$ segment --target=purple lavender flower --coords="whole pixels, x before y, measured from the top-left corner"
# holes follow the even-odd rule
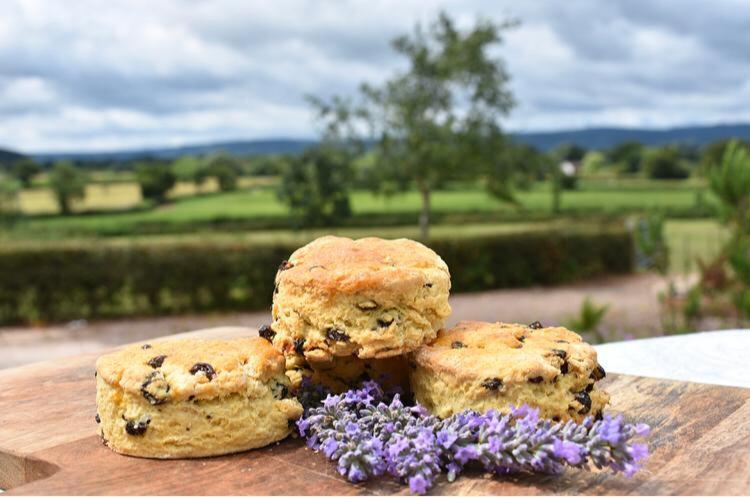
[[[448,481],[454,481],[467,464],[478,464],[489,472],[500,475],[518,472],[560,473],[566,465],[587,470],[591,467],[604,468],[630,476],[636,472],[648,454],[647,444],[631,442],[634,437],[646,437],[651,429],[645,424],[625,424],[621,416],[594,421],[590,416],[582,422],[553,423],[539,417],[539,411],[526,405],[510,409],[509,415],[492,410],[482,414],[466,411],[442,420],[429,414],[423,406],[405,406],[398,393],[384,392],[376,382],[366,382],[362,387],[339,395],[329,395],[319,405],[309,407],[297,424],[301,435],[306,438],[308,446],[323,453],[337,464],[338,471],[349,480],[356,482],[387,473],[408,485],[412,494],[426,493],[439,475],[445,471]]]
[[[553,452],[556,457],[563,459],[572,465],[576,465],[580,463],[582,458],[581,456],[582,448],[579,444],[565,440],[557,439],[553,442]]]

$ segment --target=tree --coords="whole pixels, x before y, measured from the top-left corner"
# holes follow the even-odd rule
[[[711,190],[720,202],[722,217],[735,233],[742,233],[750,235],[750,149],[746,148],[739,142],[734,140],[727,143],[724,153],[720,162],[712,167],[709,178]]]
[[[602,170],[606,166],[607,162],[606,156],[601,152],[592,150],[586,153],[582,161],[581,168],[582,175],[593,175]]]
[[[683,179],[689,177],[689,171],[681,163],[678,149],[668,146],[662,148],[648,151],[644,157],[643,166],[647,173],[649,178],[654,179]]]
[[[71,212],[71,204],[73,200],[84,198],[87,181],[86,174],[76,167],[69,161],[60,161],[55,164],[50,175],[50,185],[56,196],[60,210],[63,215],[69,215]]]
[[[308,150],[290,161],[283,170],[279,196],[299,219],[303,226],[332,225],[349,216],[351,212],[347,187],[351,176],[348,157],[336,148],[324,144]]]
[[[426,29],[418,25],[413,34],[398,37],[392,43],[393,49],[408,60],[407,69],[396,74],[379,86],[365,84],[361,88],[359,105],[336,97],[329,102],[313,99],[328,132],[361,135],[362,129],[366,129],[377,150],[378,163],[376,167],[381,184],[402,186],[405,177],[417,187],[421,198],[420,229],[422,238],[428,238],[431,192],[450,179],[475,176],[480,172],[490,171],[504,181],[511,176],[505,168],[495,165],[504,145],[499,121],[513,108],[514,102],[508,86],[509,77],[501,59],[492,55],[492,50],[502,42],[501,33],[516,23],[509,22],[497,24],[487,20],[480,21],[469,31],[459,31],[449,15],[443,13]],[[499,190],[505,198],[508,191]]]
[[[289,157],[282,155],[265,155],[251,160],[248,169],[249,174],[256,176],[275,176],[280,175],[282,171],[289,161]]]
[[[13,219],[15,217],[19,214],[18,198],[17,196],[21,186],[20,181],[11,178],[7,178],[0,175],[0,222]]]
[[[717,298],[717,290],[723,290],[734,304],[738,316],[750,317],[750,150],[739,141],[733,140],[725,143],[723,155],[718,163],[709,163],[709,184],[712,192],[719,202],[722,221],[726,224],[730,232],[730,236],[723,248],[721,253],[714,262],[705,266],[704,275],[699,284],[694,290],[708,299]],[[720,287],[710,285],[707,270],[722,276],[726,283]],[[719,299],[723,296],[718,292]]]
[[[173,188],[176,183],[177,179],[169,164],[161,162],[139,162],[135,167],[136,179],[140,185],[142,194],[144,198],[152,200],[158,203],[164,203],[167,199],[167,193]]]
[[[207,168],[199,159],[194,156],[181,156],[173,162],[171,168],[178,181],[191,182],[200,185],[204,182],[208,174]]]
[[[31,181],[33,177],[41,172],[41,168],[37,162],[29,158],[24,158],[15,163],[11,171],[12,175],[20,181],[24,188],[27,188],[31,186]]]
[[[586,153],[586,149],[581,146],[574,143],[566,143],[557,146],[553,151],[553,155],[558,158],[559,161],[565,161],[578,162],[582,161]]]
[[[487,189],[494,196],[514,203],[513,188],[528,189],[533,182],[543,178],[549,167],[549,159],[546,154],[541,153],[532,146],[527,144],[508,141],[497,159],[491,167],[487,180]]]
[[[641,143],[634,141],[627,141],[619,144],[610,149],[607,153],[610,162],[618,166],[623,172],[630,173],[637,173],[641,168],[641,163],[644,151]]]
[[[730,142],[734,142],[736,147],[746,148],[745,149],[750,151],[750,145],[747,141],[735,139],[721,139],[713,142],[705,147],[701,154],[700,165],[700,169],[703,173],[710,174],[710,172],[715,166],[717,167],[722,164],[723,156]]]
[[[240,172],[240,165],[237,159],[225,153],[220,153],[209,159],[208,166],[208,174],[217,178],[219,185],[220,191],[228,191],[235,190],[237,186],[237,182]]]
[[[561,196],[563,190],[574,190],[577,186],[577,176],[574,167],[571,163],[582,161],[586,153],[586,149],[578,145],[571,143],[567,143],[559,145],[550,152],[549,170],[552,183],[552,209],[553,213],[558,214],[561,210]],[[567,170],[568,167],[574,170]]]

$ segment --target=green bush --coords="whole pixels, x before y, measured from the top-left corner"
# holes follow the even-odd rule
[[[110,244],[105,243],[42,248],[17,246],[0,250],[0,324],[17,322],[56,321],[83,318],[224,310],[247,310],[267,308],[270,304],[277,267],[297,247],[289,244],[260,245],[247,242],[225,243],[173,243]],[[600,232],[536,232],[472,238],[434,239],[427,243],[441,255],[452,270],[453,293],[497,288],[560,283],[608,273],[627,273],[633,269],[633,242],[629,233],[619,230]]]
[[[675,147],[665,147],[664,148],[652,150],[647,153],[644,160],[644,167],[650,179],[684,179],[689,177],[690,171],[681,163],[679,152]]]

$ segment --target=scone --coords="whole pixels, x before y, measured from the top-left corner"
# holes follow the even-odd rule
[[[436,415],[444,417],[466,410],[484,412],[490,409],[508,412],[510,407],[525,404],[538,408],[541,416],[557,420],[573,419],[579,421],[588,415],[601,416],[601,411],[609,399],[609,395],[595,387],[595,382],[606,376],[604,370],[597,362],[596,351],[577,334],[562,327],[543,328],[538,322],[528,325],[463,321],[450,330],[442,330],[435,341],[418,349],[412,356],[411,386],[415,399]]]
[[[402,355],[433,339],[451,311],[448,302],[450,275],[446,264],[435,252],[415,241],[403,239],[389,241],[377,238],[353,239],[327,236],[318,239],[294,252],[281,266],[277,274],[272,311],[274,320],[268,333],[275,347],[285,354],[290,377],[295,377],[294,369],[302,369],[309,363],[326,363],[337,357],[352,356],[361,359],[379,359]]]
[[[104,443],[116,452],[128,455],[153,458],[182,458],[220,455],[264,446],[284,438],[291,432],[290,424],[302,414],[302,406],[289,393],[289,381],[284,372],[284,358],[266,340],[256,337],[236,340],[177,340],[134,345],[101,357],[97,360],[97,420]]]

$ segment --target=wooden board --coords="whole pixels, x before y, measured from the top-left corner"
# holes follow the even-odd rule
[[[119,456],[102,445],[96,435],[94,365],[97,353],[73,358],[0,371],[0,488],[9,489],[9,494],[376,494],[409,493],[405,487],[384,479],[357,486],[345,482],[322,455],[313,453],[298,440],[288,440],[267,448],[230,456],[193,460],[158,461]],[[612,374],[604,381],[613,398],[610,412],[624,412],[628,418],[645,421],[654,428],[650,443],[652,454],[643,471],[631,479],[603,472],[591,473],[570,469],[560,476],[533,475],[514,478],[491,478],[478,474],[463,476],[453,485],[441,480],[433,494],[750,494],[750,390]],[[254,330],[243,328],[223,328],[191,333],[203,336],[230,337],[254,334]]]

